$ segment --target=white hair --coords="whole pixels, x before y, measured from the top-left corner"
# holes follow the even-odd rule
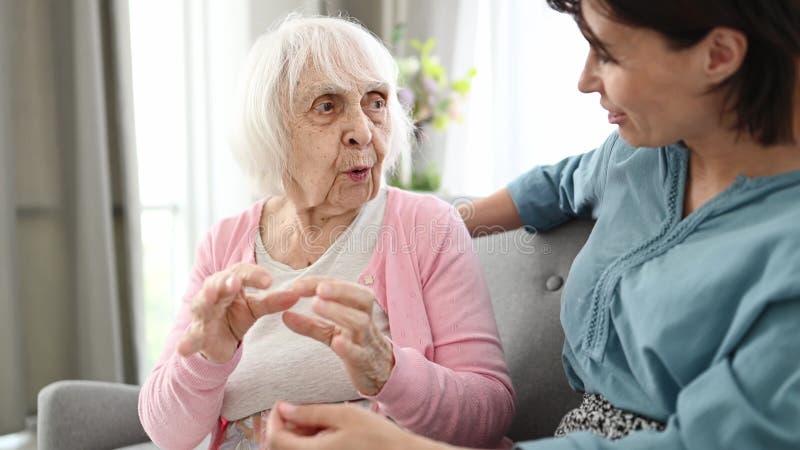
[[[399,155],[408,148],[413,127],[407,111],[398,100],[397,93],[398,68],[391,54],[379,39],[359,24],[347,19],[331,17],[305,17],[293,13],[256,41],[249,53],[241,82],[237,115],[234,120],[232,145],[237,162],[253,184],[257,195],[284,194],[283,177],[287,169],[287,157],[291,148],[288,129],[288,119],[293,113],[293,102],[295,91],[305,68],[313,67],[335,84],[345,87],[357,83],[378,81],[388,85],[387,107],[391,125],[391,135],[383,164],[384,175],[392,170]]]

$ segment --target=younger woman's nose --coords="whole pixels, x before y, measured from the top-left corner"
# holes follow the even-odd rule
[[[587,57],[578,82],[578,90],[584,93],[600,92],[602,88],[602,84],[600,79],[595,72],[598,70],[596,58],[593,54],[592,50]]]

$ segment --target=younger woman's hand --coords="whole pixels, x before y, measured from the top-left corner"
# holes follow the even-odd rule
[[[454,447],[418,436],[403,430],[385,418],[364,408],[352,405],[333,404],[295,405],[283,402],[277,402],[272,409],[267,420],[265,439],[266,448],[273,450],[363,450],[381,449],[386,450],[455,450]]]

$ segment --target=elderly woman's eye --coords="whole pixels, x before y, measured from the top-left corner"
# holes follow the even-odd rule
[[[314,109],[319,112],[325,113],[330,112],[334,109],[334,106],[332,102],[322,102],[315,106]]]
[[[381,97],[377,96],[372,99],[369,103],[369,108],[375,110],[380,110],[386,107],[386,100]]]

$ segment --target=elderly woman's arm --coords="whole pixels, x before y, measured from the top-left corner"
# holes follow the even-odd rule
[[[769,306],[745,336],[735,352],[710,367],[682,389],[678,396],[675,414],[669,418],[667,426],[663,432],[647,431],[637,432],[617,441],[610,441],[587,432],[573,433],[561,438],[517,444],[520,450],[538,450],[639,449],[646,448],[667,450],[702,449],[706,450],[749,449],[787,450],[800,448],[800,358],[796,357],[800,344],[800,335],[797,325],[800,320],[800,299],[786,299]]]
[[[212,246],[210,235],[198,249],[188,288],[180,307],[176,321],[169,335],[163,351],[155,367],[142,386],[139,399],[139,416],[145,430],[156,445],[164,449],[194,448],[216,427],[220,415],[225,383],[241,357],[240,347],[229,361],[219,364],[207,360],[197,353],[184,358],[176,351],[181,338],[192,321],[191,302],[200,290],[205,279],[214,273],[211,263]]]
[[[160,359],[142,387],[139,399],[140,420],[151,439],[162,449],[195,448],[209,432],[216,428],[221,410],[225,384],[241,357],[240,339],[258,317],[291,307],[299,297],[291,293],[282,292],[272,293],[263,298],[254,298],[244,295],[244,286],[265,289],[271,284],[271,278],[265,269],[251,264],[237,264],[220,271],[214,272],[211,239],[211,233],[198,250],[189,286],[182,302],[176,322],[171,331]]]
[[[437,221],[438,235],[428,244],[421,242],[417,249],[423,294],[428,321],[417,329],[393,330],[391,334],[429,332],[433,343],[432,361],[415,349],[394,346],[395,365],[390,377],[379,393],[371,398],[378,404],[382,412],[402,426],[434,439],[452,443],[479,446],[496,446],[510,425],[514,410],[513,391],[497,331],[489,295],[480,264],[467,231],[455,211],[448,211]]]

